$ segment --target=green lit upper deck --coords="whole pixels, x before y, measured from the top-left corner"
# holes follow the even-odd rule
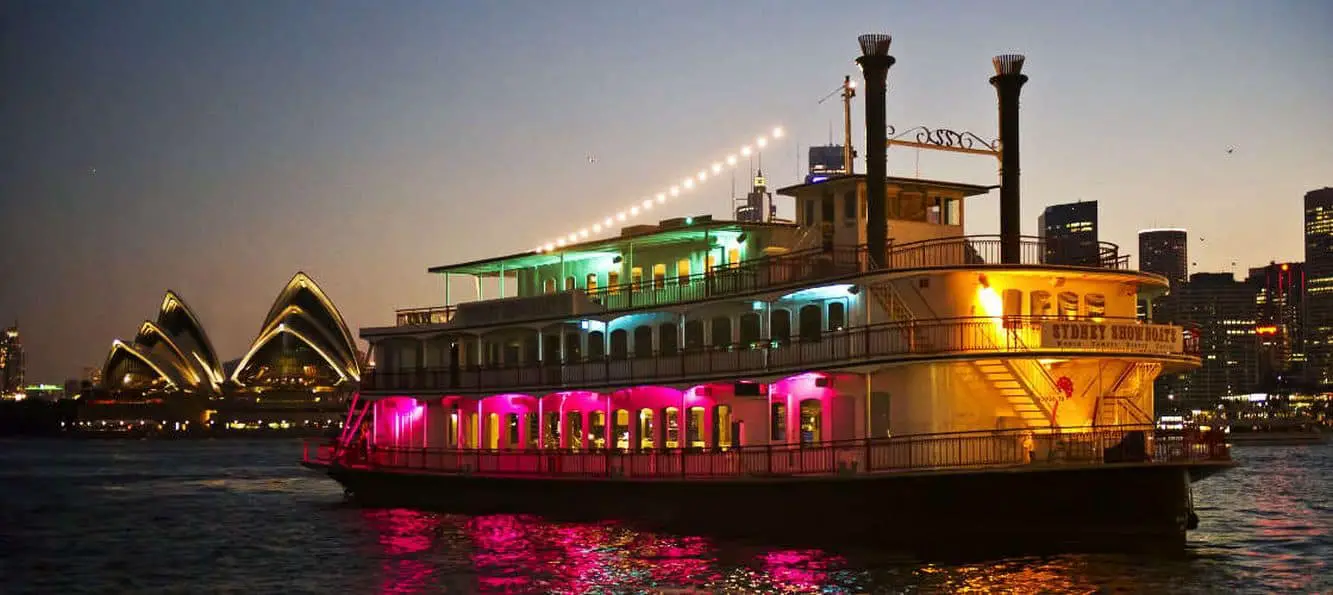
[[[734,297],[868,272],[865,243],[866,187],[864,175],[851,175],[778,189],[778,193],[795,201],[796,221],[723,221],[704,216],[667,219],[655,224],[626,226],[618,236],[428,269],[444,279],[444,306],[397,310],[396,327],[443,325],[470,327],[553,317],[667,307],[678,304]],[[890,177],[886,199],[891,241],[885,261],[891,269],[981,265],[1000,262],[998,236],[964,236],[965,198],[989,193],[993,186]],[[1096,262],[1076,263],[1083,267],[1125,269],[1128,261],[1113,244],[1101,244]],[[1053,253],[1047,242],[1025,237],[1023,262],[1030,265],[1051,264]],[[463,301],[450,294],[453,279],[461,276],[475,279],[476,294]],[[381,329],[365,329],[372,335]]]

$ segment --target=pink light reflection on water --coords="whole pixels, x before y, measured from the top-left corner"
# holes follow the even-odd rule
[[[429,592],[440,588],[440,584],[466,575],[470,592],[497,593],[581,593],[605,591],[676,589],[697,592],[757,589],[787,592],[818,592],[834,585],[829,573],[844,566],[843,559],[815,550],[783,550],[743,556],[749,569],[724,569],[719,563],[719,545],[704,537],[671,536],[635,530],[614,522],[586,523],[553,523],[534,516],[501,514],[472,517],[452,516],[398,509],[367,511],[363,515],[378,534],[383,576],[379,592],[388,594]],[[472,566],[466,570],[439,566],[443,558]]]
[[[438,534],[443,520],[437,515],[404,509],[365,510],[364,515],[372,527],[379,531],[379,541],[384,559],[382,566],[383,578],[379,592],[385,594],[417,593],[425,590],[428,582],[436,572],[433,566],[411,556],[429,552],[434,546],[434,536]]]

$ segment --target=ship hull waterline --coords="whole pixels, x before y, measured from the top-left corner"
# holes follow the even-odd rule
[[[586,521],[618,520],[649,529],[686,534],[763,539],[787,544],[871,546],[926,555],[985,553],[1039,553],[1089,551],[1183,551],[1192,513],[1190,483],[1233,466],[1230,462],[1186,462],[1021,467],[842,476],[723,479],[645,480],[476,475],[384,470],[305,463],[340,483],[354,502],[367,507],[404,507],[462,514],[533,513],[553,520]]]

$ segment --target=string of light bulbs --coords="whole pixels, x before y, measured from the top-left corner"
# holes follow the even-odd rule
[[[644,197],[630,206],[578,230],[537,246],[533,251],[537,253],[547,252],[588,239],[594,234],[598,234],[611,229],[618,223],[623,223],[649,211],[655,207],[694,189],[708,180],[716,177],[725,169],[734,169],[740,162],[740,158],[747,158],[766,147],[771,139],[780,139],[785,135],[781,126],[772,129],[768,135],[758,136],[753,143],[742,146],[737,152],[733,153],[690,176],[685,177],[682,181],[652,195]]]

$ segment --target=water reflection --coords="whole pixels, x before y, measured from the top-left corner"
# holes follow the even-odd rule
[[[1131,591],[1137,586],[1114,573],[1100,577],[1087,558],[1022,559],[961,566],[921,565],[875,553],[858,553],[847,556],[814,549],[759,548],[696,537],[671,536],[636,530],[614,523],[569,524],[549,522],[527,515],[491,515],[471,518],[398,509],[363,511],[368,524],[377,532],[383,574],[382,593],[414,593],[439,589],[431,568],[448,565],[449,558],[470,566],[470,572],[451,571],[453,581],[462,574],[470,577],[465,590],[486,593],[584,593],[614,588],[615,592],[801,593],[860,593],[878,589],[903,590],[929,589],[953,592],[1092,592],[1109,583]],[[1124,568],[1119,562],[1108,567]]]

